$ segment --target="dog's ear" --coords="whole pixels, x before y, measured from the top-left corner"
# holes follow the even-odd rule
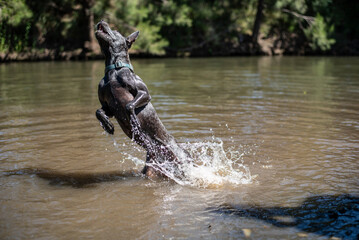
[[[133,44],[137,38],[139,34],[139,31],[137,31],[131,34],[126,38],[126,42],[128,47],[128,49],[132,46],[132,42]]]

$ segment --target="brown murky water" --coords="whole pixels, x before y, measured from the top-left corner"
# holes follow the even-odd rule
[[[309,58],[294,57],[272,58],[258,58],[162,59],[133,60],[135,71],[146,83],[152,96],[152,102],[168,130],[191,152],[200,166],[190,173],[191,178],[178,184],[164,180],[151,181],[137,174],[143,166],[145,153],[125,136],[116,124],[115,137],[107,136],[99,125],[94,114],[99,105],[96,86],[103,75],[104,62],[66,62],[1,64],[0,70],[0,239],[263,239],[326,239],[331,238],[358,239],[359,229],[359,58]]]

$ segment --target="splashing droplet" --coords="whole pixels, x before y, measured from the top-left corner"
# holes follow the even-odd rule
[[[180,163],[179,165],[174,161],[159,161],[155,163],[145,163],[149,166],[152,167],[178,184],[204,188],[211,187],[218,187],[229,184],[232,185],[252,184],[254,178],[251,174],[248,167],[243,164],[243,157],[247,152],[241,148],[242,147],[225,149],[223,141],[219,138],[216,138],[212,131],[212,140],[207,142],[183,143],[180,144],[181,148],[185,149],[190,155],[192,159],[189,159],[182,149],[175,146],[167,146],[174,152]],[[135,122],[136,119],[132,119],[133,129],[134,134],[132,141],[135,137],[142,137],[144,141],[148,141],[141,131],[137,121]],[[130,160],[137,166],[143,166],[145,160],[134,157],[122,151],[123,154],[127,154],[126,160]],[[115,140],[113,138],[114,146],[118,146]],[[227,129],[229,129],[227,123],[226,125]]]

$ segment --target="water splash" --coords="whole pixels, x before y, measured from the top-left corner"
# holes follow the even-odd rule
[[[219,138],[216,138],[212,132],[212,141],[189,143],[182,143],[179,145],[191,155],[191,160],[182,150],[180,151],[175,148],[171,148],[178,158],[181,164],[176,164],[172,161],[165,161],[153,164],[147,162],[147,165],[152,167],[161,172],[172,180],[181,185],[207,188],[212,187],[216,188],[225,185],[236,185],[249,184],[253,182],[254,178],[251,174],[249,168],[243,164],[243,157],[246,153],[242,146],[240,147],[233,147],[225,149],[223,141]],[[147,137],[140,131],[139,124],[134,117],[130,120],[134,131],[132,142],[136,134],[143,139]],[[128,153],[125,153],[126,157],[124,161],[130,160],[137,166],[135,167],[143,166],[145,159],[140,159]],[[133,145],[137,150],[142,150],[138,145],[133,142]],[[114,146],[118,147],[115,139],[113,137]],[[181,171],[181,175],[177,173]],[[229,129],[228,125],[225,126]]]
[[[200,187],[219,187],[227,184],[234,185],[249,184],[253,182],[253,178],[249,170],[249,168],[242,163],[243,152],[237,150],[233,147],[225,150],[223,141],[217,138],[209,142],[187,143],[182,146],[188,151],[189,151],[194,161],[193,163],[188,163],[181,166],[181,168],[185,175],[183,179],[177,178],[176,180],[179,184]]]
[[[110,136],[113,142],[113,146],[123,155],[123,158],[118,162],[121,164],[122,164],[127,161],[131,161],[135,166],[137,168],[143,167],[144,165],[144,160],[137,157],[125,151],[122,151],[121,147],[125,147],[126,145],[126,143],[118,144],[114,136],[109,134],[106,135]],[[137,144],[132,143],[133,147],[139,151],[143,150],[141,149],[139,149],[137,145]]]
[[[148,164],[164,174],[172,180],[181,185],[184,185],[203,188],[217,188],[226,185],[236,185],[249,184],[253,183],[254,179],[250,172],[249,167],[243,164],[243,156],[246,154],[242,147],[232,147],[225,150],[223,141],[217,138],[213,140],[205,142],[185,143],[180,144],[182,148],[183,148],[189,152],[193,160],[193,162],[186,161],[185,156],[176,155],[183,161],[183,164],[177,166],[172,162],[166,161],[163,163],[155,165]],[[140,159],[128,153],[125,161],[131,161],[138,167],[142,167],[144,163],[144,159]],[[182,175],[176,174],[179,170],[184,174]],[[134,147],[139,148],[137,145],[133,144]]]

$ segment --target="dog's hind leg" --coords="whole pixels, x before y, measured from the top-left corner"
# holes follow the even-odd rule
[[[100,121],[101,125],[105,131],[109,133],[109,134],[113,134],[114,132],[114,126],[111,121],[110,121],[108,116],[106,115],[105,111],[101,108],[96,111],[96,116],[99,121]]]
[[[157,169],[153,166],[150,165],[153,165],[155,161],[154,162],[155,155],[149,151],[148,150],[146,157],[146,162],[145,166],[141,172],[147,177],[153,180],[157,179],[160,177],[166,177],[161,171]]]

